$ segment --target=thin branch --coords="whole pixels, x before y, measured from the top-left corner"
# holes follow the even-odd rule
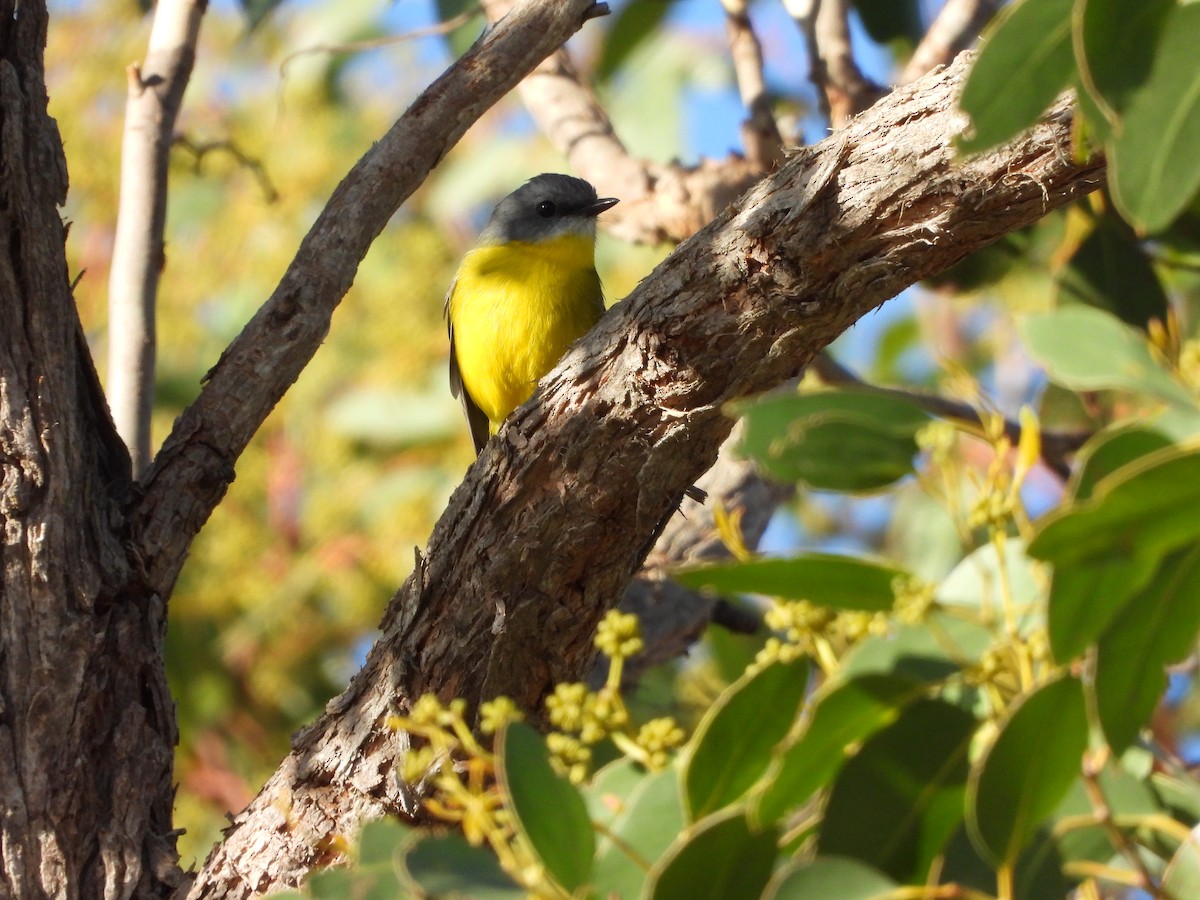
[[[159,276],[165,261],[163,236],[166,211],[168,159],[175,122],[194,62],[195,49],[206,0],[161,0],[156,4],[145,63],[127,67],[128,87],[123,141],[120,196],[109,286],[108,365],[108,397],[118,431],[130,450],[135,478],[151,459],[150,431],[155,375],[156,335],[156,304]]]
[[[592,662],[594,625],[619,598],[688,487],[711,465],[733,424],[721,411],[724,403],[793,378],[830,340],[903,289],[948,267],[989,242],[1100,186],[1105,174],[1103,159],[1078,160],[1069,152],[1073,123],[1068,101],[1057,102],[1043,121],[1003,149],[960,163],[952,141],[965,124],[955,100],[968,64],[966,60],[894,93],[819,146],[797,154],[671,255],[584,338],[488,443],[451,499],[413,573],[390,603],[364,668],[318,721],[295,737],[292,752],[232,827],[200,875],[192,897],[237,896],[295,880],[309,869],[337,859],[340,840],[365,819],[387,812],[416,816],[423,795],[396,777],[411,740],[388,723],[424,692],[463,698],[472,710],[484,699],[504,694],[535,715],[552,684],[581,679]]]
[[[773,169],[782,161],[784,143],[772,110],[764,79],[762,49],[749,17],[745,0],[721,0],[726,13],[726,27],[735,74],[742,101],[748,112],[748,118],[740,125],[743,147],[749,161],[765,172]]]
[[[278,73],[281,80],[286,79],[288,70],[295,61],[305,56],[316,54],[344,54],[376,49],[426,37],[448,34],[481,13],[481,6],[475,3],[453,17],[426,27],[415,29],[402,33],[358,41],[330,44],[318,44],[296,50],[284,58],[279,65]]]
[[[211,153],[223,152],[232,156],[239,165],[251,172],[259,186],[267,203],[274,203],[279,196],[261,160],[245,153],[236,142],[230,139],[202,142],[194,141],[182,133],[177,133],[173,140],[173,145],[185,150],[193,156],[193,168],[198,175],[201,171],[204,159]]]
[[[981,413],[971,405],[926,392],[873,385],[865,382],[826,353],[821,353],[813,362],[812,368],[825,384],[858,388],[878,394],[909,400],[933,415],[955,421],[980,430],[986,428]],[[1041,436],[1041,457],[1046,466],[1064,481],[1071,475],[1069,458],[1094,435],[1091,431],[1064,432],[1042,431]],[[1014,446],[1019,442],[1021,427],[1019,423],[1005,419],[1004,432]]]
[[[795,21],[804,38],[810,62],[810,79],[816,89],[820,107],[834,129],[842,127],[854,115],[868,108],[887,92],[863,76],[853,56],[848,20],[849,6],[847,0],[784,0],[785,9]]]
[[[1003,5],[1001,0],[947,0],[929,27],[900,75],[899,83],[906,84],[920,77],[938,66],[947,65],[960,52],[968,48]]]

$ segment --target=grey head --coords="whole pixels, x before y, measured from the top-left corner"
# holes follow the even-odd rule
[[[480,236],[480,243],[532,242],[569,234],[595,238],[596,216],[618,203],[617,198],[598,198],[595,188],[587,181],[563,174],[542,174],[531,179],[507,196],[496,206]]]

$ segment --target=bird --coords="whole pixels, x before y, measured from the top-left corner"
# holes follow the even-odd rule
[[[472,249],[465,255],[447,293],[444,309],[450,340],[449,380],[451,392],[463,405],[476,455],[515,408],[531,396],[538,380],[555,366],[570,346],[597,323],[605,311],[602,287],[594,259],[597,217],[620,201],[615,197],[600,198],[591,183],[569,175],[548,173],[529,179],[497,204]]]

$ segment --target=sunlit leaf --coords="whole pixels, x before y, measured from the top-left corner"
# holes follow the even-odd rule
[[[1149,394],[1168,402],[1193,407],[1195,402],[1187,390],[1174,379],[1152,353],[1144,337],[1107,312],[1080,306],[1063,308],[1047,313],[1027,316],[1021,323],[1021,332],[1032,353],[1046,365],[1051,378],[1075,390],[1121,389]],[[1070,340],[1064,340],[1063,335],[1070,335]]]
[[[1196,50],[1200,27],[1200,4],[1178,2],[1169,11],[1148,78],[1129,99],[1120,127],[1114,134],[1109,145],[1110,182],[1115,203],[1123,215],[1144,233],[1153,233],[1167,227],[1190,203],[1200,188],[1200,155],[1195,151],[1200,144],[1200,54]]]
[[[962,149],[969,153],[978,152],[1009,140],[1033,124],[1059,93],[1070,85],[1075,71],[1071,39],[1070,16],[1073,0],[1017,0],[1007,6],[985,32],[982,47],[964,86],[960,101],[962,109],[972,117],[972,134],[961,142]]]
[[[738,452],[754,460],[779,481],[801,481],[815,488],[846,491],[868,491],[885,487],[913,471],[913,460],[917,452],[915,433],[928,422],[928,414],[907,398],[856,390],[825,390],[816,392],[772,394],[735,407],[745,425]]]
[[[675,571],[673,577],[684,585],[695,588],[705,588],[724,593],[758,593],[786,599],[805,599],[815,604],[834,608],[870,611],[885,611],[891,608],[894,600],[893,583],[903,571],[881,561],[830,554],[813,553],[785,559],[765,558],[747,561],[715,564]]]
[[[513,721],[505,727],[499,743],[497,774],[508,807],[512,813],[519,831],[555,881],[569,892],[578,889],[590,880],[595,848],[595,838],[585,802],[577,789],[554,772],[544,740],[531,726]]]

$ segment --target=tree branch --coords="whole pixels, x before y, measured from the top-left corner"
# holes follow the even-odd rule
[[[848,22],[849,6],[847,0],[784,0],[785,8],[797,23],[805,40],[810,60],[810,77],[817,91],[821,108],[834,129],[841,128],[854,115],[868,108],[885,93],[884,89],[863,76],[853,56]]]
[[[234,463],[266,416],[309,361],[327,332],[332,313],[350,286],[358,266],[372,242],[397,209],[470,125],[536,64],[604,6],[588,0],[527,0],[500,22],[418,98],[411,107],[347,174],[314,224],[275,291],[209,373],[203,391],[180,418],[142,481],[143,492],[129,512],[131,539],[152,589],[167,597],[191,543],[234,477]]]
[[[1006,148],[960,164],[951,141],[966,123],[954,102],[968,63],[964,58],[945,71],[898,90],[822,144],[795,156],[672,254],[571,351],[486,447],[452,497],[412,575],[393,598],[364,667],[321,719],[297,736],[290,754],[206,863],[191,897],[236,896],[298,878],[308,869],[337,859],[339,841],[365,818],[387,812],[414,815],[422,798],[395,777],[410,736],[389,728],[388,717],[427,691],[471,704],[503,693],[531,712],[555,682],[580,680],[591,663],[594,626],[620,596],[689,485],[710,466],[733,423],[720,412],[724,403],[793,378],[817,352],[851,324],[913,283],[943,270],[969,253],[1099,186],[1105,174],[1103,160],[1077,161],[1070,152],[1072,119],[1068,101],[1059,101],[1040,124]]]
[[[735,73],[741,99],[749,114],[741,127],[742,143],[748,160],[760,170],[769,171],[779,164],[783,157],[783,139],[772,111],[763,75],[763,61],[761,47],[750,20],[745,0],[721,0],[726,13],[726,26]]]
[[[156,343],[156,303],[159,277],[165,261],[163,235],[166,215],[168,158],[176,119],[195,59],[195,48],[207,0],[159,0],[155,7],[146,59],[141,67],[134,63],[127,68],[128,86],[124,128],[119,206],[109,283],[108,366],[108,395],[117,429],[129,449],[135,477],[141,474],[151,458],[151,418],[154,394]]]
[[[959,53],[971,45],[980,32],[999,10],[1002,4],[999,0],[946,0],[945,4],[929,27],[900,75],[899,82],[905,84],[920,77],[940,65],[946,65]]]

